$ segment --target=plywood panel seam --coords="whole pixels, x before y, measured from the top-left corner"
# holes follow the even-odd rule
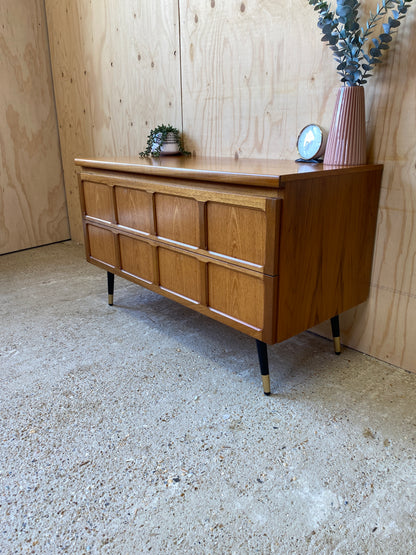
[[[52,97],[53,107],[56,125],[56,129],[58,138],[58,144],[57,146],[61,171],[62,176],[64,181],[64,170],[63,168],[61,136],[59,125],[57,106],[55,81],[54,76],[52,65],[52,61],[50,45],[49,27],[46,9],[45,0],[42,0],[42,5],[43,15],[45,23],[45,29],[47,40],[47,52],[49,72],[52,85]],[[72,237],[71,230],[71,222],[69,221],[68,212],[67,192],[65,186],[65,207],[67,215],[70,234],[70,238]]]
[[[179,58],[179,72],[180,104],[180,109],[181,129],[183,134],[184,128],[184,118],[183,95],[183,71],[182,42],[181,21],[181,17],[180,0],[177,0],[177,10],[178,32]]]

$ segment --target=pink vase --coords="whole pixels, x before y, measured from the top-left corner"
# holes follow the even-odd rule
[[[344,86],[339,89],[337,96],[336,104],[328,137],[324,160],[324,164],[340,166],[345,165],[361,165],[366,163],[366,139],[364,86]]]

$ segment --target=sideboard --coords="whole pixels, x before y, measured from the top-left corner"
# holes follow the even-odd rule
[[[340,352],[339,325],[338,315],[368,299],[382,170],[382,165],[366,165],[349,167],[330,167],[319,164],[301,164],[291,161],[219,159],[191,157],[164,157],[159,159],[78,158],[80,193],[87,260],[107,271],[109,303],[113,303],[114,275],[121,276],[253,337],[256,341],[265,395],[270,393],[267,346],[283,341],[326,320],[331,320],[336,354]]]

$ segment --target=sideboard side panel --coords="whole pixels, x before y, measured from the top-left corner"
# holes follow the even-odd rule
[[[369,290],[381,178],[381,168],[354,174],[353,180],[349,174],[330,175],[310,180],[296,181],[287,184],[281,224],[279,298],[277,330],[277,341],[282,341],[367,300]]]

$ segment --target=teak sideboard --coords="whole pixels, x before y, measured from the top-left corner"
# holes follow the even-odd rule
[[[284,340],[331,318],[336,353],[340,352],[338,314],[368,299],[382,170],[382,165],[337,167],[281,161],[164,157],[159,159],[78,159],[80,190],[87,260],[107,271],[109,303],[113,302],[114,274],[130,280],[249,335],[256,339],[264,392],[270,394],[267,346]]]

